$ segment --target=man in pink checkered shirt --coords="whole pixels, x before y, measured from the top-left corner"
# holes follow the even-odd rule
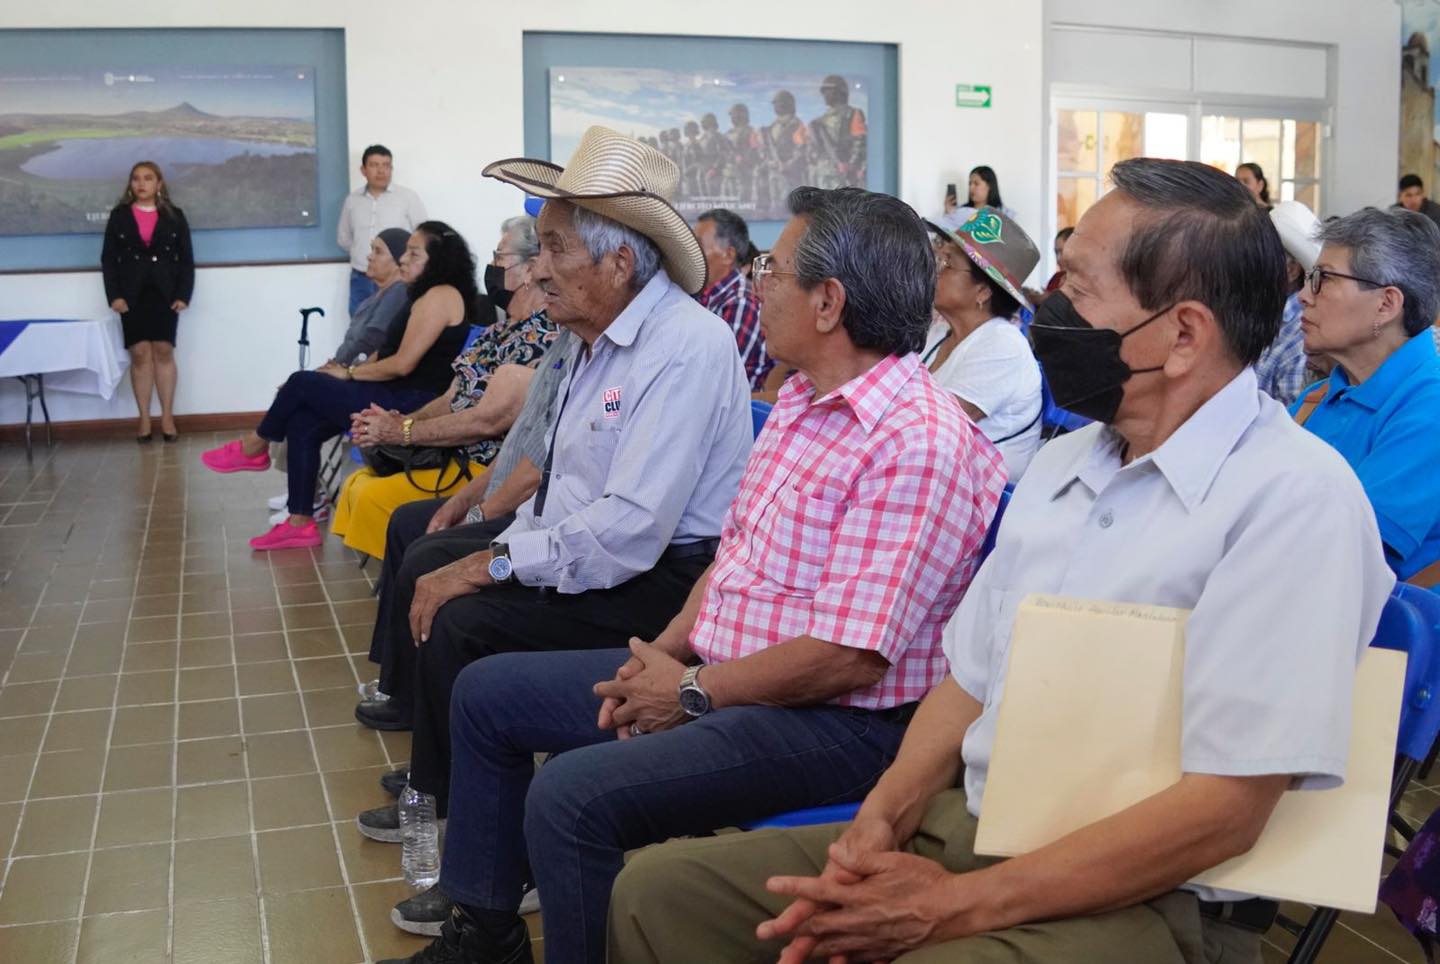
[[[770,353],[798,373],[787,382],[757,442],[722,529],[720,550],[681,612],[654,641],[632,640],[630,649],[496,655],[467,667],[453,690],[451,725],[454,761],[443,883],[455,903],[456,961],[499,960],[498,937],[512,932],[524,885],[537,885],[545,914],[547,962],[604,961],[609,890],[628,849],[805,807],[862,799],[894,757],[916,704],[945,674],[941,634],[972,576],[1005,480],[1002,458],[949,395],[935,385],[915,354],[929,326],[936,267],[926,230],[914,211],[894,198],[855,189],[800,188],[790,197],[794,216],[756,272],[764,295],[761,319]],[[565,751],[536,772],[533,753]]]

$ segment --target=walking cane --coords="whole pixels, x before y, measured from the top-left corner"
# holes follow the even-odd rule
[[[308,337],[308,325],[311,314],[318,313],[321,317],[325,317],[325,311],[319,307],[299,308],[302,320],[300,337],[298,342],[299,348],[298,370],[305,371],[308,367],[309,347],[310,343]]]

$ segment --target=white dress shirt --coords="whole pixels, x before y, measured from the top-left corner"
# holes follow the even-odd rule
[[[399,228],[412,231],[427,218],[425,207],[416,193],[412,190],[392,183],[379,197],[371,195],[366,184],[347,195],[342,206],[337,232],[337,241],[340,247],[348,251],[352,269],[364,273],[367,268],[371,242],[380,232],[389,228]]]
[[[524,585],[556,587],[562,594],[613,587],[653,568],[667,546],[718,538],[724,514],[734,499],[752,442],[749,385],[729,326],[690,297],[660,269],[586,352],[579,340],[565,361],[571,377],[559,388],[562,407],[552,434],[554,454],[542,517],[536,518],[536,496],[518,508],[515,523],[497,540],[508,545],[516,579]]]
[[[1121,437],[1097,423],[1053,441],[1037,454],[1004,516],[995,550],[982,567],[945,632],[945,648],[955,680],[985,708],[964,739],[965,787],[971,813],[980,814],[1016,609],[1022,597],[1033,592],[1191,609],[1185,635],[1181,764],[1185,772],[1235,776],[1292,774],[1301,789],[1337,786],[1344,778],[1350,731],[1350,707],[1356,662],[1371,639],[1395,579],[1384,558],[1375,517],[1357,478],[1335,451],[1294,423],[1281,405],[1259,391],[1253,369],[1246,368],[1151,454],[1121,466]],[[1228,900],[1246,896],[1191,886],[1205,900]]]

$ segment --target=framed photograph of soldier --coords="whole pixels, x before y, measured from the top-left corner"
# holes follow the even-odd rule
[[[661,151],[678,165],[681,175],[674,206],[689,218],[716,207],[731,209],[749,220],[783,220],[787,214],[785,200],[792,189],[806,184],[823,187],[866,186],[868,167],[868,78],[827,72],[824,76],[787,71],[751,73],[679,71],[649,68],[559,66],[550,69],[550,158],[569,157],[584,130],[597,123],[628,134]]]
[[[786,197],[797,185],[856,186],[893,193],[897,187],[897,134],[898,55],[894,45],[736,38],[574,34],[527,31],[524,38],[525,152],[563,164],[588,126],[599,124],[641,139],[670,157],[681,171],[675,206],[689,220],[716,206],[732,210],[746,218],[757,246],[769,246],[787,218]]]

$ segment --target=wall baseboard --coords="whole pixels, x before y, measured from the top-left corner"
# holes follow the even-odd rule
[[[57,440],[80,440],[129,437],[137,434],[138,418],[65,421],[51,423],[52,437]],[[180,434],[253,429],[264,415],[264,412],[231,412],[176,415],[176,425]],[[24,422],[0,425],[0,442],[24,442]],[[37,418],[32,427],[32,440],[43,445],[45,438],[45,426],[36,407]],[[159,416],[152,416],[152,424],[157,433],[159,429]]]

